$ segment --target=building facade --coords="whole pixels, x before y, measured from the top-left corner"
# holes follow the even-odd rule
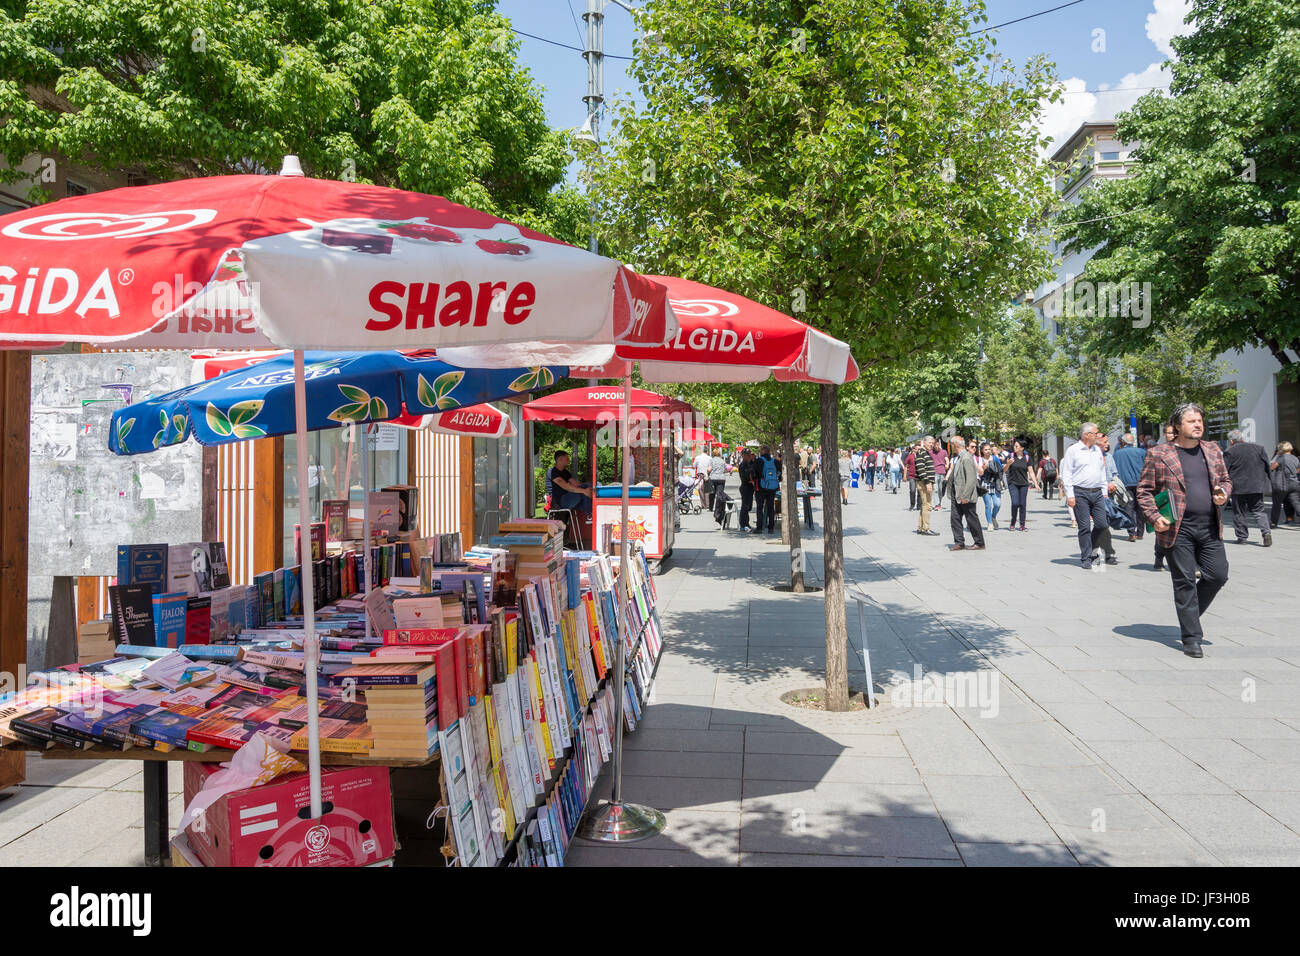
[[[1238,428],[1271,451],[1281,439],[1300,446],[1300,384],[1278,382],[1279,365],[1266,348],[1254,347],[1228,352],[1218,357],[1229,367],[1219,384],[1237,389],[1236,413],[1217,416],[1207,423],[1210,437],[1223,440],[1230,429]],[[1126,178],[1137,165],[1133,155],[1139,144],[1120,141],[1115,123],[1085,123],[1062,143],[1050,159],[1062,167],[1055,185],[1064,202],[1077,203],[1085,190],[1102,180]],[[1084,273],[1086,265],[1100,247],[1066,254],[1053,239],[1051,250],[1058,260],[1054,277],[1034,290],[1030,299],[1051,340],[1060,333],[1067,288]],[[1058,456],[1074,436],[1046,435],[1044,444]],[[1128,423],[1109,423],[1113,434],[1127,429]],[[1159,434],[1154,422],[1139,430]]]

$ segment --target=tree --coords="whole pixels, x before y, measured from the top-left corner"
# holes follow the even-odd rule
[[[1207,415],[1236,408],[1237,389],[1224,387],[1219,384],[1230,368],[1229,363],[1217,358],[1214,352],[1199,345],[1194,332],[1185,325],[1170,324],[1161,327],[1143,350],[1126,355],[1120,361],[1120,373],[1129,382],[1129,403],[1138,415],[1153,421],[1165,421],[1175,406],[1183,402],[1196,402],[1205,409]]]
[[[275,172],[286,152],[298,154],[308,175],[371,182],[435,194],[576,240],[585,234],[589,207],[573,190],[555,192],[571,156],[565,134],[548,129],[538,89],[516,60],[517,44],[506,20],[473,0],[335,0],[321,4],[218,0],[193,5],[145,0],[0,0],[0,152],[17,182],[16,166],[31,154],[62,156],[97,168],[134,170],[160,180],[231,173]]]
[[[1056,343],[1056,349],[1049,367],[1049,377],[1052,387],[1052,399],[1047,416],[1048,429],[1064,435],[1076,434],[1082,422],[1095,422],[1104,430],[1128,419],[1130,404],[1130,394],[1119,364],[1107,354],[1106,336],[1099,320],[1080,316],[1065,316]]]
[[[984,339],[984,361],[981,367],[979,391],[975,403],[984,433],[991,437],[1040,436],[1051,427],[1053,398],[1055,390],[1052,380],[1054,348],[1032,308],[1021,306],[993,325]]]
[[[699,0],[652,3],[638,16],[642,34],[656,41],[638,46],[630,72],[640,87],[639,104],[618,103],[607,150],[587,164],[601,233],[611,249],[636,265],[730,289],[799,317],[850,344],[863,368],[901,364],[930,351],[957,346],[976,322],[969,301],[1007,301],[1042,276],[1046,257],[1035,233],[1052,196],[1038,159],[1033,117],[1049,90],[1049,66],[1037,58],[1020,70],[989,62],[990,34],[971,35],[971,23],[987,20],[975,0],[765,0],[745,4]],[[827,707],[836,711],[848,707],[841,512],[837,495],[823,497],[826,559]],[[834,470],[838,453],[838,390],[819,386],[824,460]]]
[[[1173,62],[1170,95],[1150,93],[1118,118],[1118,138],[1136,144],[1137,169],[1129,178],[1097,185],[1062,216],[1062,234],[1073,250],[1105,245],[1087,264],[1087,279],[1099,282],[1148,284],[1142,315],[1107,315],[1107,354],[1118,355],[1135,348],[1149,322],[1186,324],[1199,349],[1218,352],[1255,346],[1267,347],[1291,377],[1300,372],[1300,161],[1300,137],[1295,124],[1300,112],[1300,7],[1292,0],[1194,0],[1190,16],[1196,32],[1171,41],[1179,59]]]

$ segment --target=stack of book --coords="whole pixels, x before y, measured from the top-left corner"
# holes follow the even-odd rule
[[[364,692],[365,716],[373,741],[370,753],[371,757],[402,760],[427,758],[438,749],[436,665],[430,656],[413,654],[399,657],[354,658],[355,665],[333,676],[335,686]]]
[[[497,535],[492,537],[489,542],[492,547],[505,549],[517,558],[515,573],[517,581],[522,582],[538,578],[546,578],[552,581],[560,604],[568,604],[568,583],[565,571],[564,526],[562,522],[543,519],[520,519],[501,524]]]
[[[114,655],[116,644],[111,619],[104,618],[85,622],[81,625],[78,636],[77,661],[82,664],[104,660]]]

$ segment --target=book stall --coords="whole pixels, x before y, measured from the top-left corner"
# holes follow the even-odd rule
[[[635,729],[662,646],[653,583],[642,551],[627,564],[633,600],[625,609],[614,599],[618,560],[590,552],[564,551],[561,523],[538,519],[507,522],[487,544],[462,553],[459,534],[421,536],[415,528],[388,527],[380,514],[417,514],[413,500],[395,510],[392,498],[410,497],[415,489],[398,487],[372,493],[367,503],[377,532],[369,549],[370,589],[366,588],[365,542],[347,536],[361,522],[328,500],[299,544],[296,564],[257,576],[252,586],[232,585],[222,542],[120,546],[118,583],[110,588],[111,617],[87,627],[78,663],[33,675],[29,687],[0,701],[0,742],[55,757],[141,759],[147,768],[184,760],[184,831],[171,843],[174,862],[207,865],[365,865],[391,862],[399,847],[388,768],[431,767],[440,773],[441,811],[453,862],[461,865],[560,866],[597,775],[614,750],[615,693],[622,692],[625,730]],[[320,658],[317,682],[323,796],[330,807],[319,822],[298,818],[307,796],[300,757],[307,747],[302,579],[312,574]],[[146,840],[168,839],[165,801],[146,830]],[[622,688],[611,677],[619,639],[629,662]],[[255,756],[241,775],[235,759],[246,746]],[[328,828],[314,842],[308,822]]]

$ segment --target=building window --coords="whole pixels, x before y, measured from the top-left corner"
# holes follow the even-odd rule
[[[71,180],[66,180],[65,184],[67,197],[81,196],[89,193],[89,187]]]
[[[1205,422],[1204,439],[1209,441],[1226,442],[1228,433],[1239,425],[1237,408],[1235,404],[1227,408],[1217,411],[1207,412]],[[1215,391],[1220,392],[1230,389],[1236,389],[1238,383],[1231,381],[1216,386]]]
[[[1118,161],[1120,158],[1120,151],[1106,151],[1101,153],[1101,161]]]
[[[514,447],[514,439],[507,438],[497,439],[474,438],[472,442],[474,497],[475,534],[491,536],[499,522],[509,520],[512,511],[511,486],[511,458]]]
[[[407,444],[410,431],[394,425],[380,423],[370,435],[371,472],[369,489],[364,487],[361,457],[361,433],[365,426],[348,426],[310,431],[307,436],[310,521],[321,521],[321,501],[325,499],[349,499],[351,516],[358,518],[363,516],[366,490],[381,490],[384,486],[407,483]],[[284,533],[282,561],[291,562],[294,552],[294,526],[299,520],[298,501],[297,442],[295,434],[284,437]]]

